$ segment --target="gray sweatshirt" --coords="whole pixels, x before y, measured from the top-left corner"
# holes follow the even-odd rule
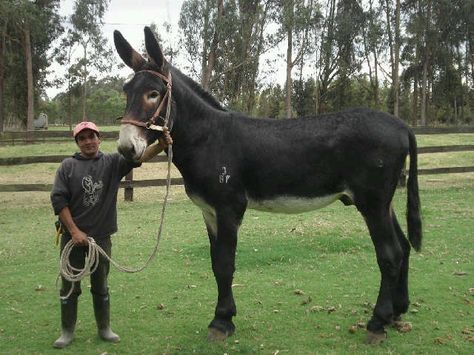
[[[51,195],[52,206],[56,215],[64,208],[68,206],[74,221],[78,228],[89,236],[99,239],[117,232],[117,215],[116,206],[117,196],[120,180],[134,167],[141,165],[128,162],[118,153],[106,154],[100,152],[96,159],[87,159],[76,153],[73,157],[65,159],[61,164],[57,171]]]

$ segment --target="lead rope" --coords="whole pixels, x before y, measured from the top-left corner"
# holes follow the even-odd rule
[[[168,131],[168,129],[171,107],[171,74],[169,74],[169,82],[167,86],[169,91],[169,95],[167,105],[167,111],[165,117],[164,126],[167,137],[165,137],[168,144],[167,178],[166,185],[166,190],[160,217],[160,224],[156,239],[156,243],[153,251],[143,266],[136,268],[132,268],[124,267],[120,265],[110,257],[107,254],[95,241],[92,237],[88,237],[89,241],[88,246],[88,252],[85,258],[85,264],[83,269],[78,269],[71,265],[69,259],[71,252],[75,245],[72,240],[68,241],[62,251],[59,263],[59,274],[56,283],[60,276],[71,283],[71,288],[66,296],[59,296],[63,300],[68,299],[74,290],[75,283],[95,272],[98,266],[101,255],[120,271],[127,273],[136,273],[141,271],[148,267],[152,260],[154,260],[158,251],[159,245],[161,238],[164,222],[164,218],[170,190],[171,182],[171,165],[173,156],[172,141],[168,133],[172,128],[172,121]]]

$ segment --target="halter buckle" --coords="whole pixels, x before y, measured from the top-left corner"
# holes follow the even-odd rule
[[[148,129],[152,130],[159,131],[163,132],[163,127],[158,125],[153,125],[155,124],[148,123],[146,127]]]

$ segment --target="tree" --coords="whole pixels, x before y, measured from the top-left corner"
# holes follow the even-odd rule
[[[336,104],[338,108],[343,108],[347,107],[347,101],[351,101],[350,78],[352,74],[360,70],[360,62],[357,57],[356,48],[356,43],[361,32],[364,18],[362,8],[357,0],[340,0],[337,5],[336,28],[336,36],[335,40],[339,51],[338,62],[338,73],[336,91]]]
[[[9,1],[0,0],[0,43],[0,129],[3,130],[5,118],[4,113],[8,112],[11,120],[19,120],[31,131],[34,113],[34,105],[48,83],[44,80],[47,67],[49,63],[47,51],[51,43],[58,35],[62,29],[59,22],[58,8],[59,0],[38,0],[34,1],[20,0]]]
[[[66,55],[62,54],[62,59],[73,60],[69,64],[69,80],[73,81],[75,77],[80,81],[82,88],[81,92],[82,112],[82,120],[87,120],[87,103],[88,89],[87,85],[90,77],[95,69],[100,74],[110,71],[112,52],[103,35],[101,29],[103,25],[103,18],[108,6],[110,0],[75,0],[74,11],[70,18],[70,22],[72,26],[67,32],[66,36],[63,40],[65,51],[70,51]],[[73,54],[76,49],[82,50],[81,55],[73,59]]]
[[[390,78],[391,82],[390,102],[389,104],[390,110],[395,116],[399,116],[400,102],[400,79],[399,74],[401,41],[400,18],[401,13],[400,0],[395,0],[395,7],[392,6],[392,1],[388,0],[384,0],[384,8],[386,20],[386,31],[388,39],[389,53],[389,58],[391,70]]]
[[[317,113],[325,112],[327,104],[325,102],[327,99],[329,86],[337,74],[337,64],[339,53],[336,46],[335,40],[336,36],[335,34],[336,0],[327,0],[326,11],[323,22],[321,38],[321,44],[319,50],[319,56],[316,67],[317,84],[316,97],[316,101]]]
[[[270,12],[274,9],[272,0],[251,0],[241,1],[231,0],[225,1],[221,0],[207,1],[188,0],[183,3],[181,11],[179,24],[184,36],[183,42],[191,64],[190,68],[193,74],[199,78],[203,87],[211,91],[222,101],[227,105],[235,109],[251,112],[255,104],[255,96],[260,56],[274,43],[268,39],[272,36],[265,33],[265,29],[270,17]],[[200,68],[196,67],[196,58],[199,58]]]
[[[295,110],[298,117],[303,117],[313,115],[317,112],[315,112],[316,107],[315,102],[315,93],[316,87],[315,82],[313,78],[310,78],[306,80],[300,80],[294,81],[294,96]]]
[[[316,1],[311,0],[307,1],[301,0],[281,0],[280,6],[282,10],[280,19],[281,27],[281,33],[287,39],[286,58],[286,72],[285,97],[286,117],[292,118],[292,93],[293,89],[292,78],[292,70],[297,65],[304,66],[305,59],[310,53],[314,52],[314,48],[316,32],[318,28],[320,15],[319,6]]]

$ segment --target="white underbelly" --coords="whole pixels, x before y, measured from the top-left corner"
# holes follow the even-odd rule
[[[312,198],[308,198],[292,196],[279,196],[272,199],[260,200],[255,200],[248,197],[248,208],[262,211],[278,213],[284,213],[289,214],[306,212],[322,208],[332,203],[337,200],[342,196],[345,195],[352,199],[352,193],[348,191],[341,192],[324,196]],[[191,200],[201,209],[207,226],[213,235],[217,235],[217,217],[216,210],[210,205],[206,203],[204,199],[196,195],[190,195]]]
[[[342,192],[334,194],[319,197],[309,198],[290,196],[279,196],[273,199],[261,200],[256,200],[248,199],[248,208],[262,211],[280,213],[285,213],[289,214],[306,212],[322,208],[332,203],[337,200],[343,195],[352,196],[347,192]]]

